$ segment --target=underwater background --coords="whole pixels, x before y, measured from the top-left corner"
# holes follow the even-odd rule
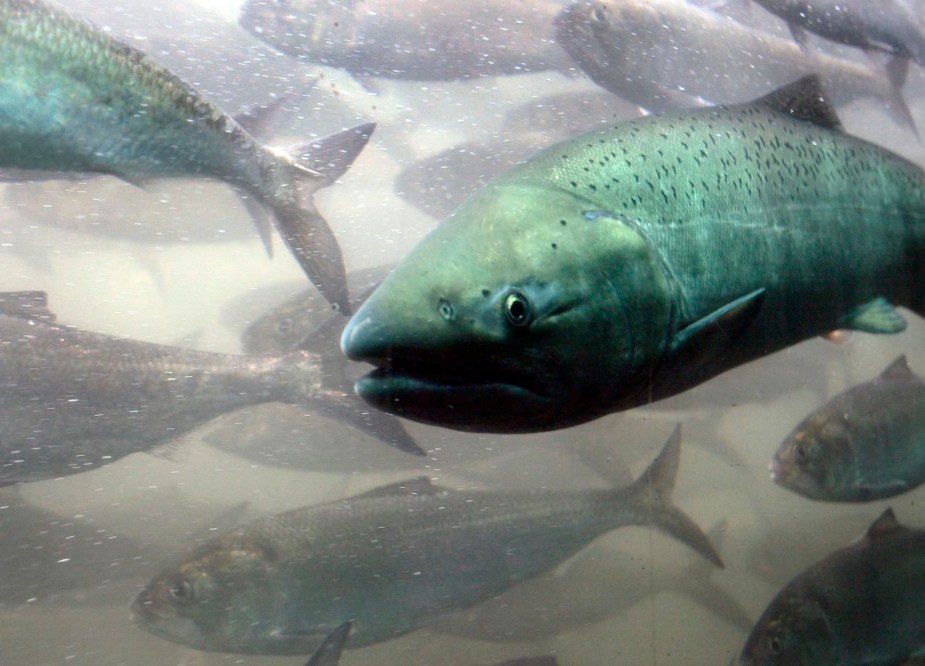
[[[205,653],[178,646],[138,629],[129,619],[129,601],[151,577],[211,533],[259,516],[348,496],[422,474],[447,487],[524,490],[601,488],[633,480],[655,456],[678,422],[684,427],[675,503],[705,528],[726,566],[712,571],[689,548],[648,528],[624,528],[603,536],[553,572],[513,588],[493,601],[437,619],[433,625],[394,640],[344,653],[341,664],[491,664],[521,656],[555,654],[560,664],[720,664],[739,652],[749,629],[776,592],[801,570],[860,535],[888,505],[911,528],[925,525],[921,490],[863,505],[813,502],[770,481],[769,458],[799,421],[835,394],[877,375],[902,353],[915,373],[925,373],[925,323],[906,311],[909,328],[895,337],[850,333],[839,343],[816,338],[724,374],[679,396],[562,431],[526,435],[469,434],[408,422],[404,426],[428,455],[416,458],[303,408],[273,403],[226,414],[156,455],[134,454],[95,471],[0,490],[0,664],[184,665],[304,663],[304,658]],[[447,193],[517,160],[561,138],[640,114],[637,106],[602,90],[578,68],[444,81],[363,78],[278,53],[237,25],[240,7],[230,0],[62,1],[57,4],[152,55],[230,114],[288,94],[265,141],[281,147],[372,121],[378,126],[369,144],[338,183],[315,194],[315,202],[336,233],[349,272],[394,264],[445,214]],[[221,183],[189,179],[134,186],[110,177],[0,184],[0,291],[45,290],[58,322],[127,338],[229,353],[242,352],[241,334],[262,314],[311,286],[277,236],[271,260],[236,193]],[[925,144],[896,122],[882,100],[866,97],[837,108],[845,130],[925,166]],[[484,146],[488,158],[422,171],[419,162],[461,144]],[[918,126],[925,124],[925,77],[914,63],[902,93]],[[788,40],[786,24],[754,7],[743,20]],[[813,48],[868,66],[864,53],[815,39]]]

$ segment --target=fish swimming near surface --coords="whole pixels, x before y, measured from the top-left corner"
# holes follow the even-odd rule
[[[914,130],[915,124],[900,91],[906,71],[891,72],[892,77],[845,60],[820,54],[810,57],[791,41],[748,27],[722,15],[677,0],[608,0],[575,3],[563,10],[556,20],[556,39],[594,82],[610,91],[651,111],[658,112],[673,108],[745,102],[803,76],[814,74],[820,76],[831,103],[840,104],[862,97],[873,96],[885,100],[898,122]]]
[[[133,618],[141,627],[165,639],[204,650],[257,654],[310,654],[331,631],[352,619],[353,629],[348,648],[393,639],[443,617],[448,611],[466,608],[495,595],[521,581],[548,571],[586,546],[594,538],[622,526],[651,524],[688,545],[718,566],[721,559],[697,525],[669,501],[680,456],[680,432],[677,428],[656,460],[632,485],[620,489],[520,492],[443,490],[424,479],[415,479],[342,500],[270,516],[210,540],[178,564],[161,572],[139,593],[132,605]]]
[[[277,356],[243,356],[197,351],[99,334],[52,323],[43,292],[17,292],[0,295],[0,375],[4,384],[0,396],[0,485],[46,479],[91,470],[135,452],[149,450],[181,436],[217,416],[245,406],[274,401],[322,406],[347,400],[342,391],[325,386],[323,359],[303,349]],[[344,409],[336,404],[330,409],[339,413]]]
[[[882,51],[898,56],[904,60],[913,59],[920,65],[925,65],[925,27],[913,7],[903,0],[753,0],[758,4],[786,21],[795,39],[801,46],[806,44],[808,31],[836,42],[870,51]]]
[[[818,562],[796,577],[773,599],[752,630],[738,660],[739,666],[842,666],[893,665],[921,663],[910,659],[925,654],[925,608],[921,603],[925,582],[925,532],[900,525],[891,509],[887,509],[858,541]]]
[[[807,77],[749,104],[682,111],[630,121],[553,145],[482,187],[417,245],[353,316],[340,342],[348,357],[378,366],[354,385],[360,396],[380,409],[413,419],[463,430],[506,432],[551,430],[672,396],[745,362],[838,328],[885,334],[902,332],[906,325],[893,303],[925,313],[925,175],[917,166],[884,149],[845,134],[816,77]]]
[[[803,420],[783,442],[771,461],[771,476],[776,483],[809,498],[828,501],[871,501],[894,496],[909,491],[925,481],[925,382],[910,371],[904,355],[897,359],[877,377],[837,395]]]
[[[414,0],[349,0],[333,3],[328,0],[247,0],[242,9],[240,23],[246,30],[284,53],[319,64],[345,69],[355,76],[430,81],[523,73],[568,68],[571,62],[552,37],[552,21],[562,5],[558,0],[473,0],[467,2],[418,2]]]
[[[309,200],[311,193],[341,177],[366,143],[374,127],[371,123],[293,148],[287,152],[260,145],[237,122],[200,96],[194,89],[136,49],[111,38],[103,32],[39,0],[0,0],[0,167],[42,171],[106,173],[136,184],[167,177],[209,177],[221,180],[240,190],[266,240],[266,210],[270,211],[280,233],[306,273],[333,305],[349,309],[342,254],[331,229]]]

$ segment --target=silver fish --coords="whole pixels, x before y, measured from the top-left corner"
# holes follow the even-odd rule
[[[245,29],[285,53],[319,64],[347,69],[353,75],[416,80],[443,80],[540,71],[553,68],[566,69],[569,65],[568,58],[551,37],[553,19],[562,6],[558,0],[471,0],[467,2],[422,2],[402,0],[288,0],[283,3],[266,0],[248,0],[243,7],[240,22]]]
[[[629,488],[575,492],[537,491],[528,493],[442,490],[425,479],[412,480],[339,501],[272,516],[217,537],[153,579],[133,601],[132,616],[141,627],[163,638],[200,649],[255,654],[310,654],[334,628],[351,619],[355,623],[350,647],[389,640],[434,621],[445,611],[464,608],[490,598],[520,581],[544,573],[583,548],[593,538],[621,526],[651,524],[679,539],[718,566],[721,559],[696,524],[669,501],[680,455],[680,432],[677,428],[654,463]]]
[[[789,434],[773,457],[770,466],[772,480],[782,486],[813,499],[829,501],[871,501],[894,496],[908,491],[925,482],[925,382],[911,371],[903,354],[877,377],[841,393],[808,416]]]
[[[0,485],[45,479],[90,470],[137,451],[149,450],[178,437],[213,418],[243,406],[275,401],[325,406],[338,413],[343,408],[336,403],[349,399],[340,390],[325,388],[323,361],[315,354],[301,350],[274,356],[241,356],[190,350],[109,336],[52,323],[41,291],[0,295],[0,375],[4,384],[0,396]]]
[[[884,51],[906,59],[911,58],[921,65],[925,65],[925,30],[919,17],[912,6],[901,0],[753,0],[759,5],[784,19],[798,44],[805,45],[808,31],[834,41],[868,50]]]
[[[925,606],[920,602],[925,588],[925,532],[901,526],[888,508],[857,542],[828,556],[796,577],[773,599],[752,630],[739,657],[739,666],[859,666],[904,664],[911,657],[925,654]]]
[[[914,130],[915,125],[899,90],[903,82],[847,61],[820,54],[810,57],[792,42],[745,26],[713,12],[677,0],[610,0],[574,3],[556,18],[556,38],[591,79],[603,87],[651,111],[662,111],[680,106],[745,102],[805,75],[814,74],[820,77],[831,102],[837,105],[865,96],[874,96],[886,100],[899,121]]]

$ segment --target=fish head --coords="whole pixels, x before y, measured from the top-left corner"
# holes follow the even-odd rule
[[[356,39],[354,32],[354,15],[356,2],[352,0],[333,2],[329,0],[249,0],[243,5],[239,19],[240,26],[257,37],[266,41],[287,54],[299,56],[309,53],[313,60],[323,64],[328,55],[349,51]]]
[[[749,635],[738,660],[739,666],[813,666],[826,663],[840,663],[835,652],[834,638],[824,599],[809,592],[805,585],[792,583],[775,598],[759,619]]]
[[[315,290],[303,292],[289,299],[280,305],[264,313],[245,329],[241,337],[242,348],[245,354],[278,354],[288,352],[294,349],[313,331],[335,314],[326,300]]]
[[[810,498],[820,500],[840,500],[851,499],[856,461],[853,432],[848,412],[834,404],[832,409],[822,409],[807,417],[783,442],[773,456],[770,465],[770,474],[773,481],[792,491]]]
[[[349,358],[378,366],[355,384],[358,395],[379,409],[423,422],[470,431],[527,432],[551,429],[589,420],[611,410],[618,396],[637,393],[657,347],[663,346],[668,329],[667,312],[662,301],[666,280],[646,241],[626,219],[562,188],[531,183],[504,182],[484,186],[419,243],[360,308],[344,330],[340,345]]]
[[[207,651],[280,654],[289,652],[279,648],[282,640],[274,623],[279,614],[275,610],[278,595],[271,583],[274,555],[265,548],[234,535],[203,546],[187,560],[160,573],[137,594],[131,606],[131,616],[134,623],[157,636],[176,643]],[[294,653],[303,654],[314,649],[317,639],[295,649]]]
[[[627,0],[617,3],[598,1],[572,3],[559,12],[554,21],[554,29],[557,42],[596,80],[601,79],[618,78],[611,73],[635,75],[636,62],[659,58],[660,45],[671,34],[664,26],[671,23],[671,16],[659,9],[659,4],[646,1]]]

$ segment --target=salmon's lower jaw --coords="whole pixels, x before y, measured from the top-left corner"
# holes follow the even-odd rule
[[[556,426],[549,423],[549,415],[556,412],[554,399],[518,385],[491,381],[479,383],[469,379],[457,382],[443,381],[430,377],[419,377],[380,369],[361,377],[355,384],[356,393],[365,401],[380,410],[416,421],[457,430],[477,432],[514,433],[536,432],[552,429]]]

